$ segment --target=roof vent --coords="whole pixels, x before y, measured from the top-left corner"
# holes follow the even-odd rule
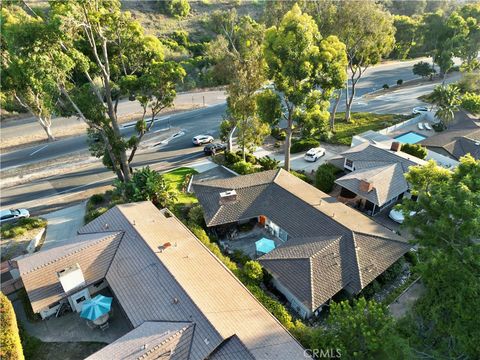
[[[159,246],[158,249],[159,247],[160,252],[162,252],[168,248],[171,247],[171,243],[169,242],[168,242],[164,243],[165,244]]]
[[[391,147],[390,150],[396,152],[400,151],[401,149],[401,143],[397,141],[395,141],[391,143]]]
[[[209,343],[209,342],[208,338],[206,338],[205,337],[204,342],[207,346]]]
[[[222,205],[230,203],[234,203],[237,199],[237,194],[235,190],[233,190],[235,189],[223,192],[220,193],[220,199],[219,204]]]
[[[148,348],[148,344],[143,344],[142,346],[142,350],[146,350]]]
[[[179,299],[178,298],[174,298],[172,302],[174,304],[178,304],[179,303]]]
[[[373,190],[374,186],[372,185],[374,184],[365,180],[361,180],[359,186],[360,191],[364,192],[368,192],[367,193]]]
[[[104,226],[105,229],[108,229],[109,227],[108,223],[105,223]]]

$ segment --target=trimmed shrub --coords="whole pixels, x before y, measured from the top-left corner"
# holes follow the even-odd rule
[[[385,84],[381,87],[384,89],[389,89],[389,85],[387,84]]]
[[[255,156],[254,155],[247,152],[245,154],[245,161],[254,165],[257,163],[257,160]],[[243,155],[241,150],[238,150],[236,153],[236,154],[239,158],[240,161],[244,160],[243,159]]]
[[[306,138],[307,139],[303,139],[297,140],[292,142],[291,149],[291,153],[296,153],[308,150],[312,148],[317,148],[320,144],[318,140]]]
[[[103,202],[104,200],[104,196],[101,194],[95,194],[91,196],[89,202],[94,205],[97,205]]]
[[[247,278],[249,280],[257,284],[261,282],[263,277],[263,270],[261,264],[256,261],[250,260],[245,263],[243,269],[243,273]]]
[[[441,132],[445,130],[446,129],[446,125],[442,122],[440,122],[438,123],[432,124],[432,128],[437,132]]]
[[[241,156],[239,156],[235,153],[227,151],[223,154],[225,155],[225,160],[227,164],[228,165],[232,165],[242,160]]]
[[[293,170],[291,170],[290,173],[300,179],[308,183],[311,183],[310,179],[303,173],[298,172]]]
[[[16,316],[12,305],[9,299],[2,293],[0,293],[0,345],[1,343],[0,352],[0,359],[23,360],[24,357],[17,324]]]
[[[400,85],[399,86],[403,84],[403,80],[402,79],[398,79],[396,83],[398,84],[396,85]]]
[[[262,170],[273,170],[278,168],[280,161],[273,159],[275,158],[271,158],[268,156],[264,156],[264,157],[257,159],[257,163],[262,166]]]
[[[230,257],[233,261],[242,265],[242,266],[246,264],[247,262],[251,260],[252,259],[241,250],[239,249],[235,249],[231,255]]]
[[[188,213],[188,220],[198,225],[203,226],[205,225],[203,209],[201,205],[196,205],[191,208]]]
[[[333,189],[335,178],[335,169],[336,169],[333,165],[329,164],[322,164],[317,170],[315,178],[315,186],[322,191],[328,193]]]
[[[104,213],[110,209],[107,207],[101,207],[99,208],[90,210],[89,212],[87,209],[87,211],[84,218],[85,223],[89,223],[90,222]]]
[[[462,98],[461,106],[466,110],[473,114],[480,114],[480,96],[479,94],[471,93],[466,93]]]
[[[255,170],[254,165],[248,162],[246,162],[242,160],[236,163],[231,167],[233,171],[234,171],[241,175],[250,174],[255,172]]]
[[[427,155],[427,149],[419,144],[402,144],[401,149],[402,152],[409,154],[421,159],[425,159]]]
[[[275,138],[276,140],[283,141],[286,139],[286,131],[277,127],[275,127],[271,129],[271,136]]]

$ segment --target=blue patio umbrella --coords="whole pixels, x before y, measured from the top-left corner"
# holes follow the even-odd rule
[[[263,238],[255,242],[256,250],[256,251],[261,253],[266,254],[275,249],[275,244],[273,240],[267,238]]]
[[[98,295],[91,299],[84,302],[82,306],[82,310],[80,314],[81,317],[93,321],[106,314],[111,310],[111,304],[113,299],[110,297],[106,297],[102,295]]]

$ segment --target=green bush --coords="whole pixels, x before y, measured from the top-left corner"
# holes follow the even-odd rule
[[[245,161],[254,165],[257,163],[257,160],[255,156],[254,155],[247,152],[246,151],[245,157]],[[240,160],[243,160],[243,155],[241,150],[238,150],[236,153]]]
[[[277,127],[275,127],[271,129],[271,136],[275,138],[276,140],[283,141],[286,139],[286,131]]]
[[[188,32],[184,30],[175,30],[170,36],[177,44],[181,46],[186,47],[189,45]]]
[[[473,114],[480,114],[480,96],[479,94],[471,93],[466,93],[464,96],[463,94],[461,106],[466,110]]]
[[[389,85],[387,84],[385,84],[381,87],[384,89],[389,89]]]
[[[242,157],[237,155],[238,154],[231,152],[227,151],[223,154],[225,155],[225,160],[227,164],[228,165],[232,165],[242,160]]]
[[[29,230],[46,227],[47,223],[46,220],[35,217],[30,218],[23,218],[14,223],[6,224],[1,227],[1,236],[6,239],[11,238],[25,234]]]
[[[191,208],[188,213],[188,220],[198,225],[203,226],[205,225],[203,209],[201,205],[196,205]]]
[[[406,253],[404,257],[405,257],[405,260],[413,266],[416,266],[418,263],[418,255],[416,251],[410,251]]]
[[[97,205],[103,202],[104,200],[104,196],[101,194],[95,194],[91,196],[89,202],[93,204],[93,205]]]
[[[393,264],[377,278],[380,283],[383,284],[387,284],[391,282],[397,278],[401,273],[403,270],[405,263],[405,259],[402,257]]]
[[[89,211],[86,212],[84,219],[85,223],[89,223],[90,222],[104,213],[110,208],[106,207],[101,207],[99,208],[93,209]]]
[[[268,156],[264,156],[264,157],[257,159],[257,163],[262,166],[262,170],[273,170],[278,168],[280,161],[273,159],[275,158],[271,158]]]
[[[243,273],[247,278],[249,280],[257,284],[261,282],[263,277],[263,270],[261,264],[256,261],[250,260],[245,263],[243,269],[242,268]]]
[[[445,130],[446,129],[446,125],[442,122],[437,123],[433,124],[432,123],[432,128],[433,128],[435,132],[441,132]]]
[[[319,141],[318,141],[314,139],[305,138],[307,139],[303,139],[297,140],[292,142],[291,149],[291,153],[296,153],[308,150],[312,148],[316,148],[320,145]]]
[[[401,149],[402,152],[409,154],[421,159],[425,159],[427,155],[427,149],[419,144],[402,144]]]
[[[336,168],[332,165],[327,163],[322,165],[317,169],[315,179],[315,186],[322,191],[328,193],[333,189],[335,178],[335,174]]]
[[[403,80],[402,79],[398,79],[397,81],[397,85],[399,85],[399,86],[403,84]]]
[[[242,160],[232,165],[234,166],[230,167],[232,168],[232,170],[241,175],[250,174],[255,172],[255,166],[250,163]]]
[[[0,359],[17,360],[24,359],[24,357],[17,324],[16,316],[12,305],[9,299],[4,294],[0,292],[0,345],[1,343],[0,352]]]
[[[311,183],[310,179],[308,178],[306,174],[292,170],[291,169],[290,173],[300,179],[308,183]]]
[[[233,261],[242,265],[242,266],[246,264],[245,263],[251,260],[249,256],[245,254],[242,250],[238,249],[237,249],[235,250],[234,250],[230,257]]]
[[[379,282],[376,280],[374,280],[364,288],[359,296],[362,296],[366,298],[367,299],[371,299],[375,294],[381,290],[381,286]]]
[[[162,10],[168,15],[173,16],[177,18],[181,18],[186,16],[189,14],[190,10],[190,6],[188,0],[168,0],[166,1],[160,1],[161,10]]]

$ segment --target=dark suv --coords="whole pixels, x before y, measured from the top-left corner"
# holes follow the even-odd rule
[[[226,146],[225,144],[217,143],[211,143],[213,144],[209,144],[204,147],[204,153],[207,155],[211,155],[214,153],[218,153],[226,150]]]

